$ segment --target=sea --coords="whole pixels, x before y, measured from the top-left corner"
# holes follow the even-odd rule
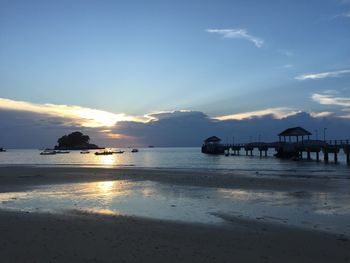
[[[338,156],[338,163],[334,163],[332,154],[330,154],[330,160],[327,164],[323,160],[322,152],[320,155],[320,161],[316,161],[316,156],[312,155],[312,160],[301,160],[297,161],[287,160],[282,160],[274,157],[275,151],[270,150],[267,157],[260,157],[258,151],[253,152],[253,156],[246,156],[243,150],[239,156],[210,155],[201,153],[200,147],[166,148],[138,148],[139,152],[132,153],[130,148],[111,148],[111,150],[123,150],[124,154],[102,155],[95,155],[96,150],[91,150],[89,154],[81,154],[80,151],[71,151],[67,154],[45,155],[39,155],[42,150],[34,149],[9,149],[5,152],[0,152],[0,166],[17,166],[21,165],[36,166],[62,166],[115,168],[122,167],[155,168],[208,170],[255,172],[270,174],[290,173],[301,174],[329,174],[334,173],[339,174],[350,175],[350,165],[346,165],[346,159],[345,154],[341,152]]]
[[[160,169],[175,169],[215,171],[219,178],[221,173],[228,173],[233,176],[237,173],[255,177],[260,176],[298,177],[307,180],[311,177],[325,178],[337,186],[336,191],[311,190],[297,188],[284,191],[269,189],[247,189],[204,187],[187,185],[167,184],[155,181],[116,180],[95,182],[42,185],[25,191],[0,193],[0,209],[30,212],[69,213],[92,213],[133,216],[147,218],[209,224],[234,224],[236,218],[279,224],[329,232],[342,236],[350,237],[350,193],[349,189],[350,166],[346,164],[344,154],[339,154],[339,163],[316,161],[314,155],[312,160],[291,161],[278,159],[273,156],[274,151],[268,152],[268,157],[260,157],[258,152],[253,152],[253,156],[242,155],[238,156],[211,155],[203,154],[198,146],[193,148],[139,148],[139,152],[132,153],[130,148],[120,149],[126,151],[122,154],[104,155],[95,155],[93,150],[88,154],[80,154],[80,151],[71,151],[67,154],[41,155],[38,149],[12,149],[0,153],[0,166],[37,166],[125,168],[130,167]]]

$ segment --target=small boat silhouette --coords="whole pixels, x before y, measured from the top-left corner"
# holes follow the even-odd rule
[[[95,155],[111,155],[114,153],[111,151],[104,151],[100,152],[95,152]]]

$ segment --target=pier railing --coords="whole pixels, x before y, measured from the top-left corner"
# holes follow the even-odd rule
[[[239,147],[243,148],[249,146],[249,147],[258,148],[263,146],[271,148],[273,148],[284,145],[288,144],[305,145],[311,145],[323,147],[329,145],[342,147],[345,146],[350,146],[350,139],[337,139],[335,140],[325,140],[327,141],[321,140],[303,140],[296,142],[282,142],[276,141],[278,142],[259,142],[239,143],[234,143],[230,144],[230,143],[223,144],[224,147],[228,148]]]
[[[279,141],[275,142],[254,142],[244,143],[220,144],[228,154],[231,150],[232,151],[231,155],[240,155],[240,151],[243,150],[246,152],[246,155],[253,155],[253,150],[257,149],[262,157],[263,151],[265,156],[267,156],[267,152],[269,149],[273,149],[277,151],[285,152],[286,150],[295,155],[300,156],[297,158],[302,159],[303,157],[303,153],[307,153],[307,159],[311,159],[311,153],[316,153],[316,159],[319,160],[319,154],[322,150],[325,162],[328,162],[329,154],[334,154],[334,161],[337,162],[338,160],[338,154],[342,149],[346,156],[346,160],[349,165],[350,163],[350,139],[337,139],[335,140],[305,140],[290,142]]]
[[[336,140],[326,140],[325,142],[330,145],[348,145],[350,144],[350,140],[348,139],[344,140],[338,139]]]

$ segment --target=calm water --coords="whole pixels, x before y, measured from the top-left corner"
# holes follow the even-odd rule
[[[45,156],[40,155],[41,150],[15,149],[10,149],[6,152],[0,153],[0,165],[42,165],[59,166],[63,165],[74,166],[118,167],[129,166],[153,168],[207,169],[214,170],[221,169],[225,170],[256,171],[270,173],[278,173],[282,171],[292,172],[325,173],[349,174],[350,170],[350,166],[346,165],[344,153],[339,155],[339,164],[334,164],[332,161],[326,164],[322,161],[298,161],[280,160],[273,157],[274,151],[268,153],[269,157],[259,157],[257,151],[253,157],[241,156],[206,155],[201,153],[199,148],[141,148],[138,153],[131,153],[131,149],[124,149],[124,154],[117,154],[106,156],[96,156],[92,150],[89,154],[82,154],[78,151],[72,151],[68,154],[61,154]],[[329,159],[332,160],[332,154]]]
[[[333,192],[302,191],[294,190],[296,192],[213,188],[171,185],[147,181],[138,182],[128,181],[116,181],[43,186],[23,192],[0,193],[0,209],[10,209],[39,212],[44,211],[56,212],[65,211],[78,211],[129,215],[162,219],[215,224],[228,223],[238,218],[244,218],[284,224],[312,229],[317,229],[350,236],[350,194],[348,186],[348,180],[338,180],[346,183]],[[0,166],[15,165],[114,167],[135,167],[218,170],[222,172],[235,171],[264,175],[321,176],[350,179],[350,167],[345,164],[344,156],[340,155],[340,164],[311,161],[296,161],[280,160],[273,157],[273,152],[269,152],[269,157],[260,158],[256,152],[254,157],[240,156],[215,156],[202,154],[199,148],[145,148],[136,153],[131,153],[131,149],[124,149],[126,153],[107,156],[96,156],[92,150],[90,154],[83,155],[78,151],[73,151],[68,154],[63,154],[48,156],[41,156],[39,150],[10,150],[4,153],[0,153]]]
[[[287,192],[213,188],[171,185],[147,181],[140,182],[126,181],[112,181],[45,186],[30,191],[20,192],[0,193],[0,209],[11,209],[34,212],[90,212],[134,216],[199,223],[216,224],[230,223],[237,218],[271,222],[311,229],[316,229],[350,236],[350,205],[348,201],[350,197],[350,192],[337,193],[333,192]]]

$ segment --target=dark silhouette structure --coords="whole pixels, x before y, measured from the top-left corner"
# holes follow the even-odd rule
[[[303,153],[307,153],[307,160],[311,160],[311,153],[315,153],[317,162],[320,158],[319,153],[323,151],[323,157],[325,162],[329,162],[329,154],[333,154],[335,163],[338,163],[338,155],[341,149],[346,156],[346,162],[350,165],[350,140],[310,140],[310,136],[312,133],[301,127],[292,127],[294,128],[289,128],[278,134],[280,140],[276,142],[254,142],[246,143],[224,144],[221,143],[221,139],[215,136],[211,136],[205,140],[202,146],[202,152],[209,154],[224,154],[228,156],[231,150],[231,155],[240,155],[241,149],[245,150],[247,156],[253,156],[253,150],[256,149],[260,152],[260,157],[266,156],[269,149],[274,149],[276,152],[275,157],[297,160],[303,159]]]
[[[300,158],[300,151],[298,150],[298,146],[299,138],[300,136],[303,143],[304,139],[304,136],[308,136],[307,137],[308,142],[310,139],[310,135],[312,135],[312,133],[308,131],[301,127],[292,127],[294,128],[289,128],[278,134],[279,138],[279,142],[281,143],[276,149],[277,153],[275,155],[276,157],[283,158],[293,158],[297,159]],[[288,138],[288,144],[286,139],[286,138]]]
[[[65,135],[58,139],[58,144],[59,145],[55,146],[55,150],[78,150],[97,149],[101,149],[101,148],[94,144],[90,144],[90,138],[88,135],[84,135],[83,133],[77,131],[67,135]]]
[[[286,138],[289,138],[289,140],[287,141],[291,142],[293,141],[292,138],[296,137],[296,142],[298,142],[300,136],[302,141],[304,140],[304,136],[307,136],[308,140],[310,139],[310,135],[312,135],[312,133],[308,131],[301,127],[292,127],[294,128],[289,128],[285,130],[278,135],[279,137],[279,141],[281,142],[283,136],[283,141],[286,142]]]
[[[223,154],[225,150],[224,144],[223,146],[221,143],[221,139],[215,136],[210,136],[212,137],[207,138],[204,142],[201,149],[202,153],[213,154]]]

